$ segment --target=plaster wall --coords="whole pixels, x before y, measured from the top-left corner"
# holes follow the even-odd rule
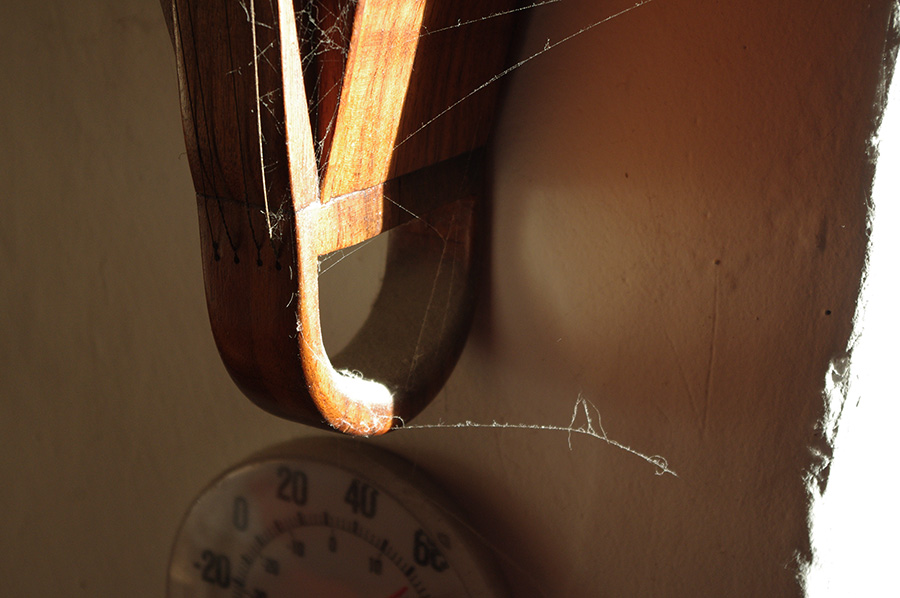
[[[826,371],[847,347],[864,261],[871,136],[891,2],[654,0],[558,45],[510,76],[495,146],[494,225],[490,274],[469,345],[447,387],[420,420],[568,425],[579,396],[592,402],[609,437],[644,454],[664,456],[676,478],[633,454],[589,437],[552,431],[496,429],[408,430],[372,442],[411,457],[445,484],[495,550],[519,596],[801,595],[796,565],[808,555],[806,473],[813,467]],[[0,24],[0,319],[0,566],[5,594],[19,596],[162,596],[169,547],[182,512],[209,478],[257,449],[308,432],[257,410],[234,389],[215,352],[205,313],[192,187],[183,148],[171,49],[156,1],[13,3]],[[520,49],[523,57],[631,5],[625,1],[566,0],[534,9]],[[331,275],[346,283],[370,265],[363,251]],[[340,304],[329,317],[339,337],[346,307]]]

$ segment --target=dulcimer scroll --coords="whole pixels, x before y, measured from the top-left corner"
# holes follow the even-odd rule
[[[198,207],[204,280],[211,328],[224,365],[240,389],[259,406],[278,416],[355,435],[377,435],[410,421],[439,391],[458,359],[470,325],[484,240],[485,150],[496,108],[498,85],[484,85],[504,68],[509,46],[512,0],[161,0],[175,50],[185,141]],[[331,359],[324,349],[320,327],[318,281],[320,257],[391,230],[383,283],[367,320],[347,347]]]

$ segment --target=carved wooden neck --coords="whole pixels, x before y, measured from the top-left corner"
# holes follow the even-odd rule
[[[471,93],[504,67],[511,23],[509,18],[481,19],[511,7],[512,1],[424,0],[374,0],[318,2],[319,21],[302,11],[299,21],[291,0],[264,3],[247,0],[162,0],[176,52],[186,146],[197,195],[207,302],[214,337],[226,367],[240,388],[257,404],[282,417],[360,435],[381,434],[404,423],[423,409],[446,380],[462,349],[472,315],[483,238],[484,156],[496,102],[496,85]],[[392,230],[384,283],[369,317],[349,346],[332,360],[324,349],[319,318],[318,257]]]

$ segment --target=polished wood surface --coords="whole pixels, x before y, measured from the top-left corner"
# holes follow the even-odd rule
[[[211,326],[221,356],[234,381],[258,406],[283,417],[359,435],[381,434],[408,421],[423,409],[447,379],[462,349],[472,315],[484,238],[485,152],[497,99],[496,84],[472,93],[504,67],[512,21],[510,17],[482,18],[511,9],[512,1],[420,0],[327,0],[312,3],[241,0],[162,0],[176,55],[186,147],[197,195],[205,285]],[[346,349],[331,359],[324,350],[319,319],[318,269],[320,256],[351,246],[391,230],[384,282],[368,319]]]

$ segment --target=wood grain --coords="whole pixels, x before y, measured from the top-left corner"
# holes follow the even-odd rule
[[[504,67],[512,22],[509,17],[481,18],[511,8],[511,0],[472,2],[460,0],[361,0],[353,6],[334,0],[318,1],[316,15],[287,0],[270,3],[230,0],[162,0],[175,51],[187,152],[197,194],[205,288],[212,331],[227,370],[245,394],[264,409],[283,417],[356,435],[381,434],[413,418],[443,385],[461,352],[471,320],[484,241],[485,152],[497,99],[497,85],[471,93]],[[391,235],[384,281],[368,319],[346,349],[331,359],[324,350],[319,319],[318,257],[389,231]]]

